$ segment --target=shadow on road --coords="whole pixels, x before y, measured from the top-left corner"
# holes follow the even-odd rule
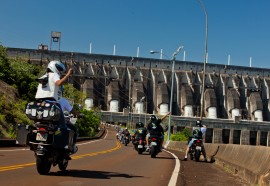
[[[113,172],[98,171],[82,170],[66,170],[68,171],[63,171],[53,172],[49,173],[49,176],[67,176],[71,177],[86,178],[104,179],[109,179],[113,177],[133,178],[136,177],[145,177],[143,176],[129,175],[129,174]]]
[[[155,160],[156,159],[170,159],[175,160],[175,158],[173,157],[164,157],[156,156]]]
[[[213,163],[216,161],[212,159],[205,161],[199,160],[201,161],[189,160],[191,159],[187,160],[183,159],[185,158],[180,159],[179,157],[179,160],[185,162],[189,161],[197,163]]]

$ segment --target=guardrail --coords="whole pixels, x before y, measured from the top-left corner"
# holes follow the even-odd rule
[[[223,119],[217,118],[213,119],[207,118],[203,118],[203,122],[207,127],[208,128],[212,128],[229,129],[240,130],[244,129],[254,131],[270,131],[270,122],[268,121],[262,121],[264,122],[257,121],[243,120],[239,118],[234,119],[236,120],[230,119]],[[103,111],[101,112],[102,120],[103,122],[112,123],[110,122],[117,123],[127,123],[129,122],[136,123],[140,121],[146,123],[148,122],[151,115],[152,114],[134,114],[136,113],[123,114],[123,112],[113,112]],[[172,126],[173,125],[181,127],[192,127],[195,125],[196,121],[200,119],[199,117],[187,117],[172,115],[171,118],[172,122]]]

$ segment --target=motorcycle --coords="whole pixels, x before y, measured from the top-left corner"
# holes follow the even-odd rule
[[[200,159],[200,157],[202,153],[202,140],[200,139],[196,139],[194,140],[189,152],[190,156],[190,157],[191,160],[196,159],[194,160],[198,162]]]
[[[133,143],[135,150],[139,153],[137,154],[141,154],[146,151],[145,144],[146,146],[146,143],[145,138],[144,140],[141,136],[140,138],[134,138]]]
[[[122,138],[122,145],[123,143],[126,147],[127,145],[130,141],[130,135],[128,135],[127,133],[123,135]]]
[[[150,151],[149,149],[149,153],[151,156],[151,158],[155,158],[158,153],[161,152],[160,149],[160,140],[158,136],[150,136],[149,139],[149,145],[150,143],[149,147]]]
[[[73,147],[73,143],[74,131],[68,128],[65,124],[64,117],[62,112],[60,108],[56,103],[44,101],[34,102],[28,103],[25,112],[29,119],[33,120],[35,123],[34,125],[29,127],[29,130],[27,143],[30,147],[30,150],[34,151],[36,159],[36,167],[39,174],[44,175],[49,173],[52,165],[54,166],[58,165],[58,166],[61,171],[65,171],[68,165],[70,159],[70,155],[75,153]],[[73,117],[71,122],[76,122]]]
[[[119,140],[121,143],[122,135],[122,131],[120,129],[116,134],[116,140]]]

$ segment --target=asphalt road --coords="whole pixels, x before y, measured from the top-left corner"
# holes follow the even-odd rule
[[[164,151],[157,155],[157,158],[152,158],[147,154],[138,155],[131,143],[126,146],[124,146],[115,139],[116,132],[112,129],[108,129],[104,138],[99,140],[89,141],[78,143],[79,151],[71,157],[73,158],[69,163],[67,171],[63,172],[59,171],[58,167],[52,167],[49,175],[39,175],[36,170],[34,153],[27,147],[23,148],[0,148],[0,175],[1,185],[8,186],[29,186],[34,185],[38,186],[49,185],[72,186],[90,185],[93,186],[108,186],[106,185],[121,186],[125,185],[148,186],[201,185],[248,185],[241,180],[217,167],[212,163],[203,163],[191,161],[180,161],[170,153]],[[182,158],[183,154],[177,151],[170,151],[177,156]],[[175,166],[180,162],[179,167]]]

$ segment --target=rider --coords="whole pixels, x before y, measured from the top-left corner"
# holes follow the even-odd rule
[[[138,129],[136,129],[133,135],[134,139],[141,139],[145,140],[147,134],[147,130],[144,126],[144,123],[143,122],[139,122],[137,123]]]
[[[121,138],[121,142],[123,140],[126,135],[129,139],[130,141],[130,131],[129,133],[128,128],[125,128],[122,132]]]
[[[196,126],[198,127],[193,127],[193,132],[192,130],[193,136],[189,142],[187,147],[186,150],[184,160],[187,160],[187,157],[191,147],[194,141],[194,140],[199,139],[203,140],[202,139],[202,136],[205,134],[206,130],[206,125],[202,125],[201,122],[201,120],[197,120],[199,121],[196,121]],[[203,142],[201,143],[202,147],[202,152],[204,157],[204,161],[207,161],[205,149],[203,143]]]
[[[148,124],[147,129],[148,133],[146,139],[147,149],[146,149],[148,152],[149,148],[149,137],[152,135],[157,135],[160,139],[161,141],[160,146],[161,150],[163,148],[162,146],[164,139],[164,131],[162,126],[161,125],[162,119],[163,121],[166,117],[166,116],[170,114],[170,112],[169,112],[166,114],[161,118],[156,117],[155,115],[151,115],[150,118],[150,122]]]
[[[40,100],[44,100],[52,102],[55,102],[60,105],[62,112],[60,122],[61,126],[65,126],[65,121],[63,113],[65,111],[71,112],[73,114],[77,116],[83,116],[78,111],[73,108],[67,100],[67,99],[62,97],[63,91],[63,84],[68,78],[72,73],[72,68],[71,68],[67,71],[66,75],[61,78],[61,73],[65,73],[66,71],[64,64],[59,61],[50,61],[47,67],[47,73],[37,80],[41,83],[39,83],[36,94],[35,98]],[[75,140],[73,147],[73,151],[77,150],[76,145],[76,141]],[[75,130],[75,136],[78,135],[76,134],[77,130]]]
[[[85,115],[81,113],[80,113],[71,106],[67,100],[68,99],[62,98],[57,102],[60,104],[61,108],[64,113],[67,113],[67,117],[70,113],[72,114],[79,118],[83,117]],[[70,120],[66,120],[65,122],[66,122],[67,127],[73,131],[74,131],[73,146],[72,153],[76,153],[78,149],[76,145],[76,143],[78,135],[77,129],[75,125],[70,122]],[[69,118],[68,116],[67,118]]]

